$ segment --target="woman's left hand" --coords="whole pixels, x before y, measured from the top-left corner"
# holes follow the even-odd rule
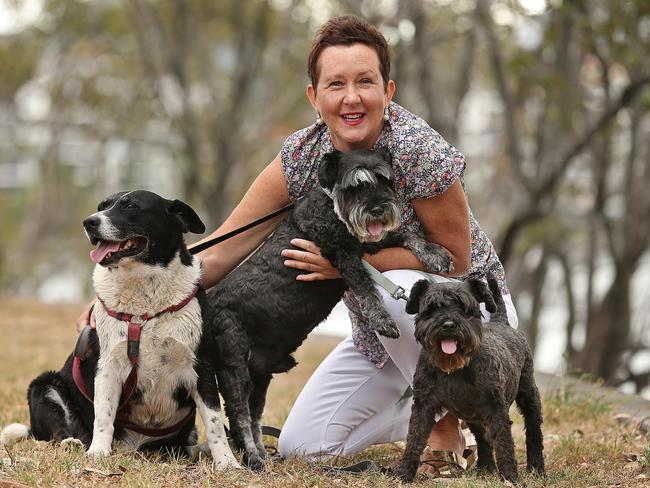
[[[291,244],[300,249],[286,249],[282,251],[281,255],[290,259],[284,260],[284,265],[293,268],[310,272],[308,273],[299,274],[296,279],[302,281],[312,281],[341,278],[339,271],[333,267],[329,260],[322,256],[320,249],[314,242],[303,239],[292,239]]]

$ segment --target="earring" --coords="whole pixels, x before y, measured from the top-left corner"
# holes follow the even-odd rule
[[[388,110],[388,107],[386,107],[384,112],[383,119],[384,121],[388,121],[390,118]]]
[[[317,116],[315,124],[319,126],[323,124],[323,121],[319,112],[317,112]]]

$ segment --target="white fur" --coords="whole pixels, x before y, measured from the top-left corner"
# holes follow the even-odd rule
[[[130,421],[139,425],[163,428],[177,423],[187,415],[188,409],[178,410],[173,394],[180,385],[187,390],[197,404],[207,431],[211,428],[217,433],[224,430],[220,413],[203,406],[197,391],[197,376],[194,369],[195,355],[202,334],[202,322],[200,306],[196,297],[180,310],[163,314],[144,323],[141,332],[139,351],[138,387],[142,392],[142,403],[131,405]],[[110,309],[139,316],[157,313],[184,300],[198,283],[201,271],[198,259],[194,259],[192,266],[183,266],[178,255],[166,266],[153,266],[133,261],[110,269],[97,265],[93,277],[96,292]],[[131,369],[127,353],[127,323],[110,316],[99,302],[94,309],[100,346],[100,355],[95,381],[95,419],[92,442],[88,454],[94,456],[102,456],[110,454],[114,420],[122,387]],[[217,467],[232,466],[235,462],[225,437],[215,434],[210,447]],[[154,438],[127,430],[126,446],[136,449]],[[218,426],[209,420],[218,417]]]
[[[26,425],[18,423],[12,423],[3,428],[0,434],[0,446],[6,446],[22,440],[29,436],[29,429]]]
[[[98,232],[102,237],[103,240],[110,241],[118,241],[122,240],[120,237],[121,233],[117,228],[113,226],[108,218],[105,214],[106,210],[101,212],[97,212],[93,214],[88,218],[97,216],[100,220],[100,224],[98,228]],[[87,237],[89,237],[87,230],[83,229]]]
[[[349,176],[344,177],[342,186],[345,188],[352,186],[357,186],[363,183],[369,183],[375,185],[377,184],[377,180],[375,176],[372,171],[364,168],[360,168],[353,170]]]
[[[208,445],[213,458],[213,468],[220,469],[231,467],[239,468],[241,467],[233,455],[228,443],[220,412],[208,407],[203,401],[195,390],[193,396],[201,417],[204,423]]]
[[[67,405],[56,389],[52,387],[50,387],[45,395],[45,397],[49,399],[61,407],[64,413],[66,424],[69,425],[71,417],[69,409]]]

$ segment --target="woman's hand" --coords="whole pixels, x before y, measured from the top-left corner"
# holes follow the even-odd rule
[[[322,256],[320,249],[316,244],[311,241],[300,239],[292,239],[291,244],[300,249],[286,249],[281,252],[283,257],[290,258],[284,261],[284,265],[293,268],[310,272],[308,273],[299,274],[296,279],[302,281],[312,281],[341,278],[339,271],[333,267],[329,260]]]
[[[82,313],[78,318],[76,322],[77,331],[80,332],[86,325],[90,325],[94,329],[96,326],[94,316],[95,315],[91,313],[95,304],[96,300],[95,299],[90,302],[90,304],[86,306]]]

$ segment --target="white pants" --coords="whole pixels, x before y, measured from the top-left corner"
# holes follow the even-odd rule
[[[284,425],[279,440],[279,452],[284,458],[293,454],[312,457],[354,454],[374,444],[405,440],[411,411],[412,397],[402,399],[403,394],[412,382],[421,347],[414,338],[414,316],[405,313],[405,300],[394,300],[383,288],[376,286],[383,299],[384,307],[394,320],[400,331],[400,336],[397,340],[378,336],[390,357],[382,369],[378,368],[365,356],[355,348],[351,337],[347,337],[323,361],[308,381],[294,404]],[[387,278],[403,287],[409,293],[414,283],[423,278],[421,273],[411,270],[394,270],[383,273]],[[504,295],[510,325],[516,329],[518,323],[517,315],[510,295]],[[437,275],[428,275],[437,282],[453,280]],[[489,319],[489,314],[481,304],[485,322]]]

